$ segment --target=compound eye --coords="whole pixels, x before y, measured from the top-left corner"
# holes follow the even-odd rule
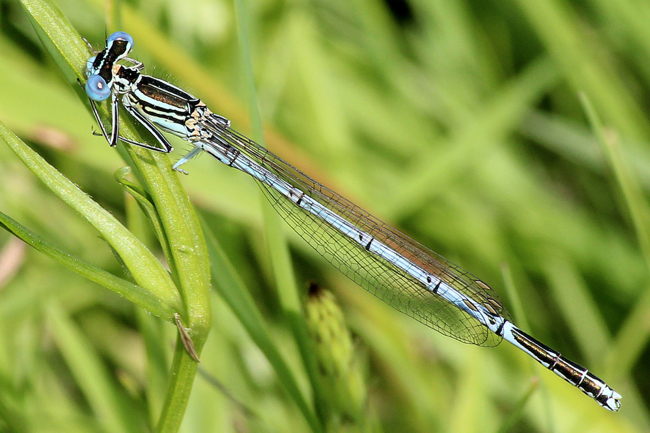
[[[126,52],[129,52],[132,48],[134,44],[134,40],[133,40],[132,36],[127,33],[122,31],[118,31],[110,35],[107,39],[107,46],[111,44],[113,42],[119,40],[126,41],[127,43],[127,48]]]
[[[94,75],[89,77],[85,85],[85,90],[87,94],[92,100],[97,101],[103,101],[107,99],[111,94],[111,90],[104,79],[98,75]]]

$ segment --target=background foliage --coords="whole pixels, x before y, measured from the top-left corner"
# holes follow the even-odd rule
[[[334,290],[355,339],[356,354],[368,394],[365,429],[376,431],[615,431],[649,431],[650,245],[647,200],[650,183],[650,125],[646,116],[650,80],[650,10],[645,1],[563,0],[435,1],[268,1],[247,2],[249,42],[243,53],[251,58],[268,147],[280,156],[492,285],[523,329],[597,374],[623,395],[622,412],[612,415],[505,343],[494,350],[468,346],[443,337],[385,306],[336,272],[287,229],[299,295],[305,297],[309,280]],[[156,420],[175,328],[145,317],[130,303],[66,269],[0,231],[0,431],[107,431],[107,418],[123,416],[116,425],[145,424]],[[117,153],[89,132],[94,120],[40,43],[19,3],[3,0],[0,4],[0,119],[89,195],[122,220],[147,243],[155,246],[151,230],[111,175],[124,164]],[[81,35],[100,49],[106,34],[121,28],[135,36],[134,58],[143,61],[149,74],[171,80],[201,97],[212,110],[231,119],[235,128],[248,133],[248,96],[234,4],[218,0],[123,2],[120,14],[97,0],[55,2]],[[227,394],[198,378],[181,431],[307,431],[309,427],[261,352],[219,294],[218,276],[214,276],[213,329],[202,354],[202,368],[224,383]],[[302,362],[272,270],[259,191],[251,179],[204,156],[191,163],[183,182],[261,310],[274,340],[306,396],[312,394]],[[40,184],[4,144],[0,148],[0,210],[55,244],[121,276],[124,270],[95,230]],[[529,400],[524,399],[535,377],[540,381]],[[174,148],[187,151],[188,145],[175,139]],[[159,343],[145,348],[143,338]]]

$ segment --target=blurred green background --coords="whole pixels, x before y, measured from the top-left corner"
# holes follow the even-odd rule
[[[334,291],[353,336],[356,361],[367,390],[364,426],[344,424],[349,431],[480,432],[650,431],[650,290],[650,216],[647,201],[650,184],[650,125],[646,111],[650,87],[650,4],[641,0],[542,0],[383,0],[247,1],[251,57],[268,147],[284,159],[490,284],[524,330],[594,373],[623,395],[621,412],[611,414],[506,343],[492,349],[469,346],[445,337],[394,311],[339,274],[287,228],[298,287],[306,292],[311,280]],[[2,231],[0,239],[0,431],[105,431],[88,383],[101,377],[116,391],[109,397],[130,408],[134,419],[147,419],[146,406],[157,396],[148,391],[166,379],[151,376],[150,363],[170,360],[175,328],[159,322],[160,354],[143,353],[141,312],[111,292],[74,274]],[[146,73],[172,81],[203,99],[212,110],[231,119],[235,128],[248,134],[248,100],[234,5],[222,0],[121,2],[121,15],[98,0],[55,2],[80,33],[98,50],[110,32],[124,29],[136,39],[132,57],[145,62]],[[45,51],[18,1],[0,1],[0,119],[97,201],[126,223],[126,209],[131,205],[111,174],[123,165],[118,154],[90,132],[94,122],[82,101]],[[197,377],[182,432],[308,431],[308,427],[271,367],[214,289],[214,327],[202,356],[201,367],[222,382],[228,394]],[[264,240],[260,193],[253,180],[204,156],[188,165],[189,176],[182,179],[194,203],[202,210],[263,313],[277,343],[309,396],[308,382],[281,309]],[[0,147],[0,210],[59,246],[121,276],[124,270],[93,229],[43,186],[3,143]],[[189,144],[173,138],[175,162]],[[540,380],[529,401],[524,399],[535,379]],[[589,106],[603,125],[589,118]]]

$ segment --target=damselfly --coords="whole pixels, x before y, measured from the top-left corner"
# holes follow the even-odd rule
[[[160,130],[174,134],[193,144],[195,148],[173,165],[176,170],[200,152],[205,151],[218,160],[251,176],[259,183],[274,208],[300,236],[345,275],[388,304],[439,332],[463,342],[484,346],[496,346],[503,338],[520,349],[611,411],[619,410],[621,396],[600,379],[554,350],[542,344],[516,327],[495,292],[484,282],[382,222],[331,190],[320,184],[246,137],[230,128],[230,121],[211,112],[203,102],[181,89],[165,81],[141,73],[144,65],[127,57],[133,45],[132,37],[122,31],[108,37],[105,49],[88,61],[86,90],[96,119],[104,136],[112,147],[119,139],[130,144],[161,152],[170,152],[173,148]],[[161,147],[152,146],[118,136],[119,100],[124,108],[153,135]],[[111,97],[112,117],[110,135],[105,129],[94,102],[105,100]],[[120,60],[131,62],[132,66],[119,65]]]

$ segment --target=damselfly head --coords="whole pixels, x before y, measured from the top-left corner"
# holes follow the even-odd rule
[[[112,69],[116,62],[126,57],[133,47],[134,43],[132,38],[127,32],[115,32],[108,37],[106,43],[106,48],[95,55],[88,59],[86,66],[86,74],[88,78],[95,75],[104,75],[104,79],[109,81],[107,74],[111,74]]]

